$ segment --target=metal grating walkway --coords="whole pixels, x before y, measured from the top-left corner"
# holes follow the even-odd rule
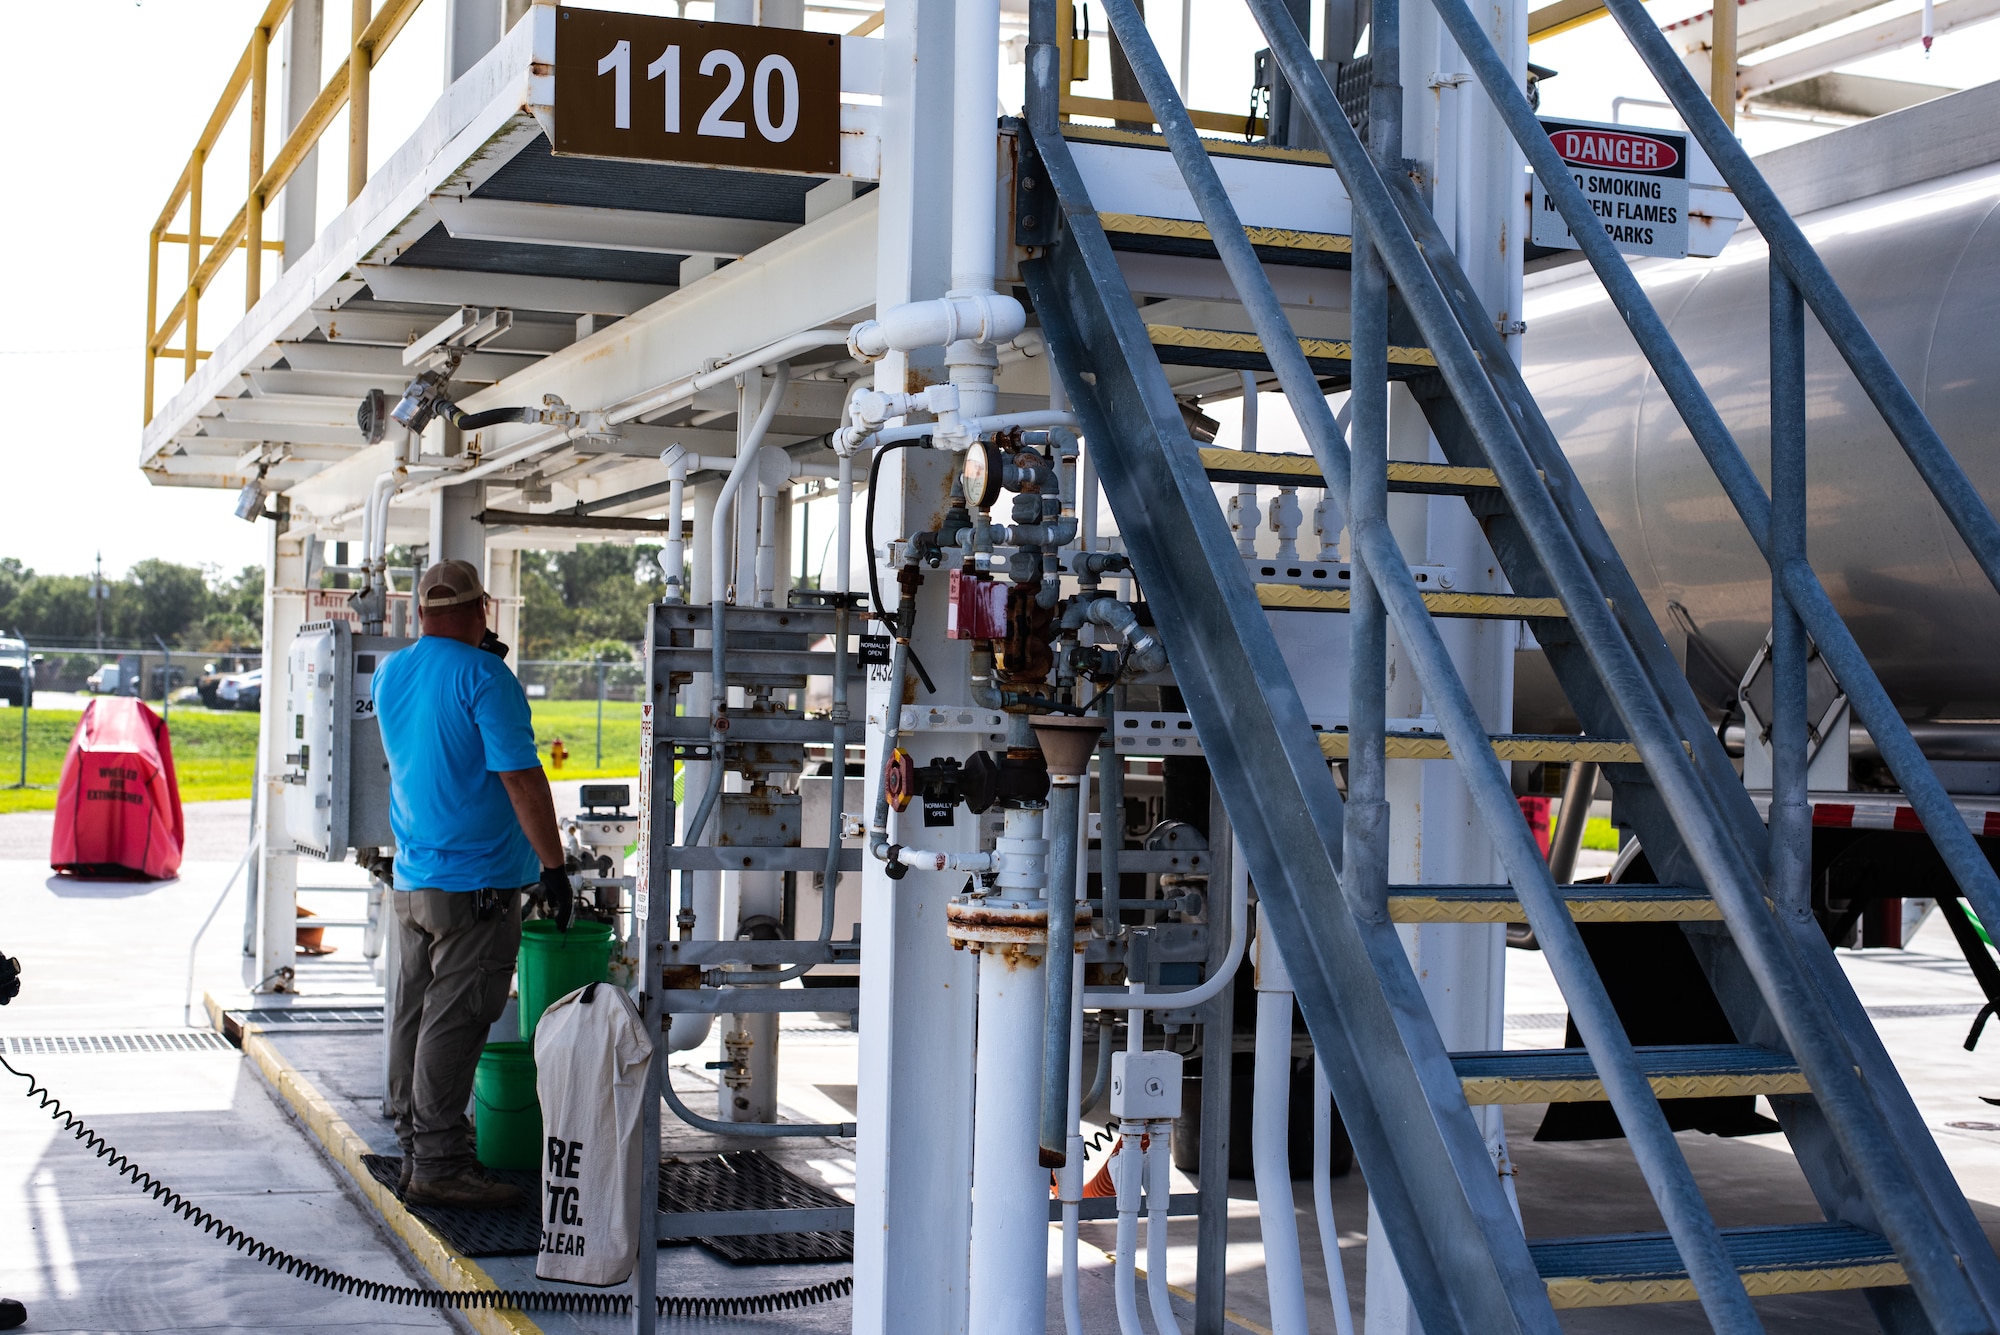
[[[119,1055],[218,1051],[233,1052],[235,1048],[221,1035],[208,1029],[164,1032],[119,1034],[14,1036],[0,1039],[0,1050],[11,1056],[82,1055]]]

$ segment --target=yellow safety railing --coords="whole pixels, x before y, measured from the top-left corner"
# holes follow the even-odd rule
[[[1147,125],[1156,124],[1152,110],[1145,102],[1092,97],[1071,93],[1071,84],[1088,78],[1087,47],[1082,62],[1076,61],[1077,47],[1084,47],[1084,39],[1076,38],[1072,5],[1065,0],[1057,0],[1058,23],[1057,46],[1059,61],[1060,114],[1066,119],[1074,115],[1092,116]],[[1190,108],[1188,114],[1197,129],[1251,138],[1266,132],[1264,119],[1247,114],[1196,110]]]
[[[148,281],[144,378],[144,416],[150,422],[154,409],[156,361],[164,356],[182,360],[186,380],[209,353],[198,348],[200,301],[227,261],[240,249],[246,252],[245,312],[255,305],[261,294],[264,251],[282,252],[282,242],[264,238],[264,218],[270,202],[301,168],[336,115],[348,108],[348,202],[358,196],[368,179],[369,75],[423,0],[386,0],[378,10],[374,0],[353,0],[348,58],[339,64],[269,163],[265,163],[269,56],[273,35],[290,12],[292,0],[269,0],[148,237]],[[248,91],[249,97],[246,201],[214,236],[203,231],[205,177],[209,159]],[[161,245],[185,246],[185,282],[171,307],[161,316]],[[169,231],[186,205],[185,230]],[[178,349],[169,345],[176,331],[182,335]]]

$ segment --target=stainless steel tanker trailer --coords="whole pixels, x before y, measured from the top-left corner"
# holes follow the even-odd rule
[[[1759,163],[1989,506],[2000,506],[2000,84],[1990,84],[1763,156]],[[1584,264],[1558,262],[1528,276],[1526,372],[1537,397],[1655,616],[1756,794],[1770,784],[1756,706],[1771,614],[1769,571],[1619,317]],[[1991,859],[2000,853],[2000,601],[1838,354],[1808,318],[1809,555],[1840,611]],[[2000,999],[2000,971],[1952,900],[1954,884],[1868,738],[1843,709],[1837,682],[1820,673],[1814,707],[1824,738],[1812,764],[1815,910],[1836,944],[1899,946],[1937,898],[1992,1001]],[[1747,222],[1716,259],[1641,262],[1640,279],[1754,468],[1768,481],[1768,282],[1765,246]],[[1652,1018],[1646,1042],[1699,1042],[1682,1012],[1690,989],[1707,992],[1697,972],[1652,957],[1685,953],[1676,933],[1601,933],[1593,952],[1627,978],[1627,1019]],[[1529,648],[1517,660],[1516,728],[1536,732],[1578,731],[1540,655]],[[1613,878],[1630,879],[1644,852],[1628,842]]]

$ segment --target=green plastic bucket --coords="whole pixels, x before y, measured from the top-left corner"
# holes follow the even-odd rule
[[[567,932],[559,931],[551,920],[539,919],[523,923],[518,960],[518,1016],[522,1040],[531,1043],[541,1014],[557,999],[590,983],[608,981],[613,929],[609,924],[587,921],[573,922]]]
[[[489,1168],[534,1170],[540,1162],[543,1133],[532,1044],[524,1042],[487,1043],[480,1056],[474,1077],[476,1152],[479,1162]]]

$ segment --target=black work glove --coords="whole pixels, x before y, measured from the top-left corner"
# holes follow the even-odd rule
[[[0,955],[0,1005],[5,1005],[20,992],[20,966],[18,960]]]
[[[574,893],[568,873],[564,868],[545,868],[541,872],[539,881],[545,912],[554,920],[561,931],[566,931],[572,920],[574,905]]]

